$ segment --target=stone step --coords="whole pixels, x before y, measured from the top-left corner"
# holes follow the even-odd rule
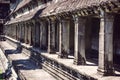
[[[8,54],[9,58],[12,60],[14,65],[13,66],[17,69],[18,75],[19,76],[21,80],[57,80],[55,78],[46,72],[42,69],[38,68],[40,67],[38,66],[34,63],[36,61],[32,60],[31,59],[31,58],[23,53],[15,53],[17,54],[14,53],[12,54]],[[2,43],[2,45],[0,44],[1,45],[4,52],[6,51],[4,50],[11,50],[11,48],[12,46],[6,43]],[[15,50],[14,46],[12,50],[14,49]]]
[[[70,80],[70,79],[64,76],[52,69],[43,64],[43,69],[49,73],[53,76],[58,80]]]
[[[43,66],[44,71],[45,70],[55,77],[59,80],[79,80],[79,79],[75,77],[64,71],[56,67],[52,67],[46,64],[42,64]]]

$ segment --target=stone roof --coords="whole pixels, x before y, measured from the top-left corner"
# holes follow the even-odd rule
[[[85,9],[93,9],[93,7],[97,7],[97,8],[101,6],[101,5],[103,6],[104,4],[108,4],[112,2],[115,3],[115,2],[117,3],[120,1],[118,0],[60,0],[57,2],[52,1],[50,4],[45,4],[45,7],[43,8],[42,9],[37,7],[37,10],[35,7],[34,11],[29,13],[30,14],[24,15],[9,22],[8,24],[16,23],[17,22],[26,21],[35,17],[35,14],[38,18],[38,16],[41,17],[45,17],[53,15],[55,15],[63,13],[72,12],[79,11]],[[18,7],[15,9],[17,10],[24,6],[25,4],[30,3],[28,2],[32,0],[24,0],[20,3],[19,3]]]
[[[42,5],[41,7],[37,7],[32,11],[31,11],[27,14],[21,16],[17,18],[11,20],[7,23],[5,24],[7,25],[15,23],[20,22],[26,21],[32,19],[39,17],[39,14],[41,14],[43,10],[46,6],[47,5]]]
[[[27,4],[31,1],[33,0],[21,0],[21,1],[17,6],[14,12],[15,12]]]
[[[106,2],[110,3],[108,2],[115,1],[119,1],[117,0],[65,0],[61,1],[56,2],[58,3],[52,2],[52,4],[48,6],[47,6],[45,10],[44,10],[40,16],[42,15],[43,16],[47,16],[54,15],[58,13],[67,12],[71,11],[78,10],[85,8],[91,8],[93,6],[100,6],[98,5],[105,3]]]

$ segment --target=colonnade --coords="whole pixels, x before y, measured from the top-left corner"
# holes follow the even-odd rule
[[[71,16],[73,17],[65,18],[66,17],[62,18],[61,17],[53,19],[52,17],[48,18],[47,18],[44,20],[34,20],[27,22],[22,22],[14,24],[8,25],[6,28],[7,31],[6,34],[11,37],[22,42],[30,45],[36,47],[40,47],[41,49],[45,49],[51,54],[58,52],[59,52],[58,57],[61,58],[68,58],[68,55],[71,53],[75,54],[74,55],[74,64],[77,65],[85,65],[86,63],[86,58],[85,51],[86,53],[85,44],[85,30],[87,27],[86,28],[87,17],[83,17],[76,15]],[[113,61],[113,29],[114,15],[103,12],[101,12],[101,14],[99,18],[100,20],[99,40],[99,49],[98,54],[99,52],[98,67],[98,73],[101,73],[105,75],[109,75],[114,74]],[[56,44],[60,44],[58,45],[56,47]],[[58,48],[59,50],[56,49]],[[56,24],[57,22],[57,26]],[[60,37],[57,37],[58,36]]]

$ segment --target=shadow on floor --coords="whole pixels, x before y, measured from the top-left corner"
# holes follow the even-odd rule
[[[41,61],[41,57],[37,56],[40,55],[34,52],[35,51],[30,51],[29,57],[27,56],[25,56],[29,58],[23,58],[18,55],[17,54],[24,55],[26,54],[22,53],[22,49],[23,50],[21,45],[19,43],[16,49],[14,49],[8,50],[10,49],[6,50],[5,49],[5,54],[11,61],[12,59],[12,64],[15,69],[15,70],[18,74],[19,70],[29,70],[42,69]],[[14,55],[14,57],[9,57],[13,54],[15,54],[17,55]],[[13,58],[16,57],[18,57],[18,59],[16,60]],[[37,60],[34,60],[35,59]]]
[[[32,70],[39,69],[39,68],[35,63],[35,62],[29,59],[24,59],[26,60],[13,60],[12,62],[14,66],[15,64],[15,68],[18,70]]]
[[[23,52],[22,51],[22,47],[20,43],[19,44],[18,42],[17,47],[16,49],[6,50],[5,51],[5,52],[6,55],[11,54],[15,54]]]

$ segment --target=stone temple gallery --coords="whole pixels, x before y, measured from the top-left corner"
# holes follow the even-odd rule
[[[1,34],[4,34],[4,40],[2,38],[0,45],[1,49],[5,54],[8,57],[12,60],[12,64],[20,80],[55,80],[53,79],[60,80],[120,80],[120,23],[120,0],[11,0],[11,2],[3,4],[8,5],[10,9],[3,11],[4,16],[2,14],[0,21],[0,30]],[[15,55],[26,55],[31,61],[29,67],[32,66],[33,61],[34,65],[39,67],[38,70],[43,70],[53,78],[46,79],[45,73],[43,78],[37,78],[36,73],[41,75],[40,71],[36,72],[35,69],[30,74],[29,69],[21,69],[19,62],[17,62]],[[0,7],[4,1],[0,0]],[[28,77],[27,73],[32,75]],[[21,58],[19,61],[23,61]],[[31,76],[34,79],[30,79]]]

